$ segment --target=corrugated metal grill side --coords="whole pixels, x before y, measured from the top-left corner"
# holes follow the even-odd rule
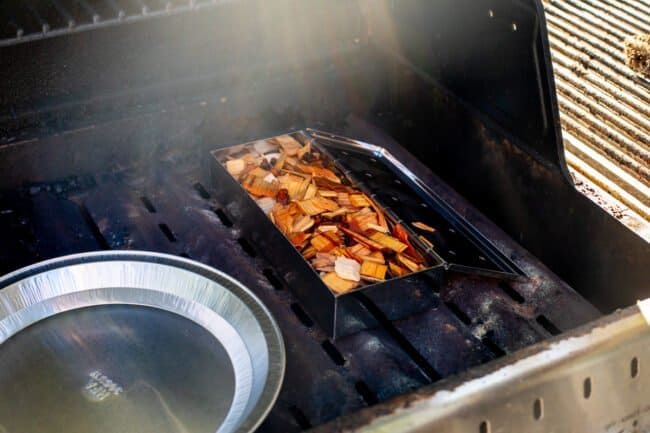
[[[571,168],[603,189],[635,214],[650,222],[650,81],[638,75],[625,65],[624,40],[631,35],[650,32],[650,4],[642,0],[551,0],[544,3],[551,47],[567,160]]]

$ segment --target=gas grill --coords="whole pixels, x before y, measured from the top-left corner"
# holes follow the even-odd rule
[[[45,259],[95,250],[146,250],[188,257],[228,273],[252,290],[275,316],[286,342],[287,373],[280,396],[259,432],[352,431],[360,432],[635,431],[650,428],[647,367],[650,335],[634,302],[650,294],[650,246],[576,190],[566,168],[543,10],[539,0],[442,0],[272,1],[39,0],[2,2],[0,13],[0,268],[2,274]],[[452,247],[437,252],[444,259],[444,273],[408,281],[409,296],[361,297],[356,300],[368,323],[337,336],[322,325],[315,302],[305,306],[305,289],[289,276],[292,257],[272,258],[274,251],[249,213],[238,212],[237,197],[214,172],[213,151],[267,137],[304,130],[328,139],[368,143],[389,153],[406,179],[417,179],[446,214],[439,228],[448,245],[471,245],[461,252]],[[395,187],[393,181],[373,184],[377,192]],[[415,210],[407,208],[400,218],[416,220]]]

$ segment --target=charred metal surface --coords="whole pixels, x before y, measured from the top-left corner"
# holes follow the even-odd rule
[[[563,339],[573,339],[590,334],[611,325],[616,326],[616,322],[629,320],[638,314],[639,310],[635,307],[630,307],[599,319],[586,326],[581,326],[559,337],[554,337],[504,357],[483,364],[460,376],[453,376],[406,395],[396,397],[382,404],[361,410],[350,416],[345,416],[312,430],[313,433],[351,433],[370,425],[379,418],[394,415],[401,411],[426,402],[438,393],[452,393],[468,381],[485,377],[488,373],[493,373],[551,348]],[[422,426],[408,424],[413,431],[431,431]],[[528,421],[532,419],[532,409],[530,413],[517,420],[524,419]],[[607,393],[606,401],[611,401],[611,395]],[[453,424],[454,419],[448,420]],[[476,427],[478,431],[478,421]]]
[[[130,166],[96,173],[93,182],[76,180],[71,186],[62,181],[29,183],[3,196],[3,201],[25,217],[18,218],[13,212],[0,212],[0,217],[14,221],[8,228],[24,227],[11,235],[19,253],[11,264],[13,268],[62,253],[105,248],[150,250],[184,255],[228,272],[252,289],[271,310],[279,322],[286,342],[288,364],[286,380],[278,403],[260,431],[269,432],[296,432],[308,426],[317,426],[376,402],[381,403],[453,374],[460,374],[511,351],[545,339],[549,335],[535,320],[542,313],[558,328],[565,330],[595,318],[598,313],[493,226],[396,143],[385,143],[403,161],[477,227],[530,276],[530,280],[508,282],[521,297],[514,299],[499,287],[502,280],[454,273],[444,284],[434,280],[420,288],[434,304],[426,311],[399,321],[390,321],[386,317],[394,306],[380,303],[374,305],[380,327],[333,341],[313,322],[283,281],[270,268],[255,242],[243,249],[241,223],[235,218],[225,224],[219,215],[228,203],[216,202],[215,186],[206,180],[202,153],[157,144],[143,161],[135,159]],[[379,129],[349,119],[348,125],[365,131],[357,136],[378,134]]]

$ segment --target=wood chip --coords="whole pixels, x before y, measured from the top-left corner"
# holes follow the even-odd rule
[[[356,261],[352,259],[344,257],[338,257],[335,262],[335,272],[339,277],[347,280],[356,281],[356,282],[360,281],[360,264]]]
[[[360,271],[360,275],[365,278],[370,279],[374,281],[380,281],[385,280],[386,273],[388,268],[386,265],[380,264],[375,263],[370,261],[364,261],[361,266]]]
[[[315,257],[317,253],[316,249],[311,245],[310,245],[303,249],[302,253],[303,257],[307,260],[309,260]]]
[[[329,232],[337,232],[339,227],[335,224],[321,224],[316,228],[316,232],[322,233]]]
[[[433,243],[428,240],[427,238],[422,235],[419,235],[418,237],[423,244],[429,248],[433,248],[434,247]]]
[[[340,178],[332,171],[325,168],[312,166],[304,164],[298,163],[297,166],[299,169],[306,173],[308,173],[316,177],[324,178],[332,182],[337,183],[341,182]]]
[[[332,190],[318,189],[318,195],[322,197],[329,198],[336,198],[338,197],[338,193]]]
[[[397,277],[403,276],[409,274],[408,270],[392,262],[389,262],[389,268],[392,274]]]
[[[266,182],[263,178],[255,176],[248,176],[244,182],[242,182],[242,186],[249,192],[254,195],[260,197],[264,196],[265,197],[275,198],[278,192],[279,188],[278,183],[272,183]]]
[[[322,279],[334,293],[345,293],[363,285],[409,274],[425,268],[427,259],[413,246],[412,232],[386,217],[382,209],[367,195],[357,188],[342,183],[343,177],[311,143],[304,146],[289,134],[239,147],[223,161],[226,169],[249,193],[277,227],[320,274]],[[420,221],[412,223],[414,228],[432,233],[436,230]],[[419,247],[423,245],[432,246],[431,242],[419,236],[422,243],[415,243]]]
[[[255,142],[253,146],[255,150],[258,154],[263,155],[267,153],[272,152],[277,150],[277,145],[276,145],[265,140],[262,140]]]
[[[397,254],[396,258],[399,263],[408,269],[412,272],[416,272],[422,269],[422,266],[412,259],[404,254]]]
[[[354,281],[344,279],[340,277],[334,272],[330,272],[321,277],[323,281],[334,293],[341,294],[346,293],[354,289],[358,286],[358,283]]]
[[[280,146],[283,150],[286,155],[290,156],[294,156],[298,154],[298,152],[302,146],[298,141],[289,135],[281,135],[283,136],[274,137],[274,140],[278,142]]]
[[[304,232],[311,228],[315,224],[314,219],[306,215],[302,215],[295,219],[293,223],[292,230],[294,232]]]
[[[424,223],[417,221],[419,222],[414,222],[413,221],[412,226],[421,230],[422,230],[433,233],[436,231],[434,228]]]
[[[384,248],[382,244],[376,241],[344,227],[340,226],[339,229],[342,231],[355,241],[361,243],[371,249],[376,250],[380,250]]]
[[[373,252],[370,249],[362,244],[356,244],[347,248],[349,252],[357,256],[364,256],[369,255]]]
[[[310,199],[315,197],[318,192],[318,190],[316,186],[312,184],[310,184],[307,189],[304,195],[303,199]]]
[[[286,154],[282,154],[277,160],[275,164],[273,165],[272,170],[271,170],[274,175],[278,176],[283,168],[286,161]]]
[[[306,233],[292,233],[289,237],[290,242],[295,246],[301,248],[305,246],[307,241],[311,235]]]
[[[381,232],[375,231],[368,236],[373,240],[378,243],[383,247],[390,249],[396,252],[400,253],[407,249],[408,245],[391,236]]]
[[[370,202],[365,195],[366,194],[359,193],[361,194],[350,194],[349,196],[349,200],[352,206],[357,207],[367,207],[372,206]]]
[[[336,211],[340,206],[335,201],[322,197],[314,197],[312,200],[316,206],[320,207],[326,211]]]
[[[276,199],[269,197],[263,197],[255,201],[262,210],[263,210],[265,214],[269,214],[269,212],[271,212],[274,207],[276,203]]]
[[[369,254],[365,255],[361,255],[360,258],[361,259],[365,261],[370,261],[374,263],[383,264],[385,263],[385,259],[383,255],[380,251],[374,251]]]
[[[310,216],[314,216],[324,212],[325,210],[315,205],[312,198],[308,200],[300,201],[299,200],[298,204],[302,211],[306,214]]]
[[[327,237],[322,234],[320,234],[310,239],[310,244],[319,252],[328,252],[337,246],[334,242]]]
[[[235,160],[230,160],[225,163],[227,171],[233,176],[235,177],[239,177],[239,175],[243,172],[246,167],[246,163],[244,160],[240,159],[233,159]]]

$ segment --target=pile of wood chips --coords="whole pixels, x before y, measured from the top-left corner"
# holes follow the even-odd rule
[[[378,205],[361,191],[351,186],[323,154],[309,144],[304,146],[288,134],[251,144],[224,162],[226,169],[248,192],[275,224],[320,274],[323,281],[335,293],[345,293],[359,287],[421,270],[427,266],[427,260],[413,245],[406,230],[401,226],[388,220]],[[436,231],[431,227],[418,221],[414,226],[424,231]]]

